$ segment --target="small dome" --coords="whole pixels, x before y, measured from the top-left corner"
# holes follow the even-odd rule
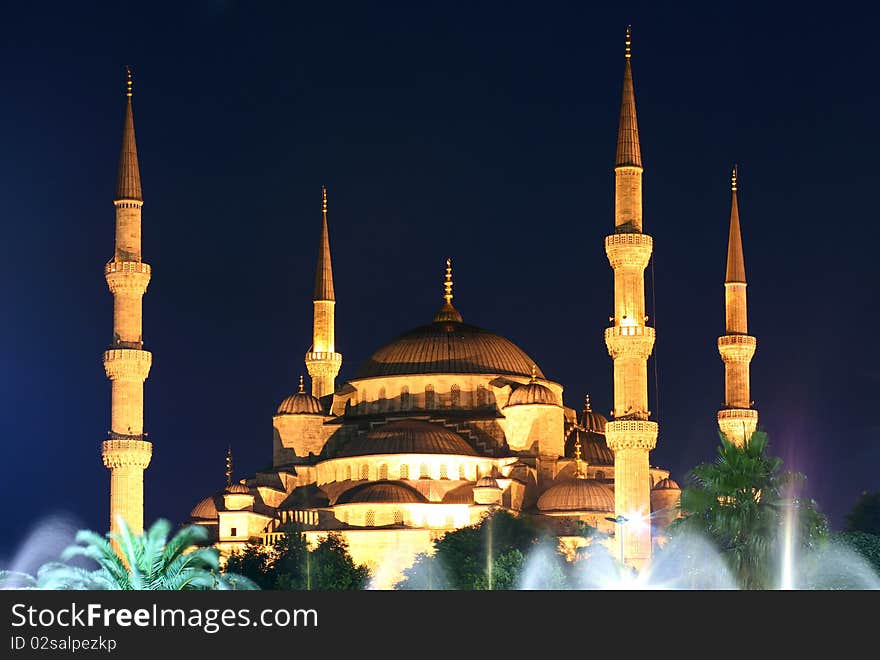
[[[224,494],[250,494],[250,489],[245,485],[241,483],[233,483],[226,487]]]
[[[582,459],[590,466],[610,466],[614,464],[614,452],[608,448],[604,435],[574,427],[570,432],[565,443],[565,456],[571,458],[575,457],[575,444],[580,438]]]
[[[491,476],[484,476],[476,482],[475,488],[486,488],[501,489],[496,479]]]
[[[299,390],[282,401],[277,410],[277,414],[323,414],[323,408],[319,400],[315,397],[305,392],[303,382],[303,377],[300,375]]]
[[[506,407],[518,405],[531,404],[558,405],[555,394],[547,387],[534,381],[518,387],[512,392]]]
[[[681,490],[679,484],[672,479],[667,477],[658,482],[654,487],[653,490]]]
[[[537,506],[540,511],[583,511],[612,512],[614,508],[614,495],[608,487],[594,480],[577,478],[554,485],[542,494],[538,499]]]
[[[458,434],[442,426],[418,420],[407,419],[392,422],[375,428],[364,436],[357,436],[349,441],[338,453],[339,457],[372,455],[379,454],[444,454],[474,456],[478,453]]]
[[[472,482],[467,482],[449,491],[443,496],[442,501],[443,504],[463,504],[474,505],[474,496],[473,489],[476,485]]]
[[[585,406],[580,416],[580,425],[587,431],[604,435],[607,422],[607,418],[597,412],[592,410],[590,402],[590,397],[588,393],[585,398]]]
[[[412,487],[402,482],[386,481],[377,481],[359,485],[344,492],[337,500],[336,504],[369,503],[423,503],[427,502],[426,498]]]
[[[203,499],[194,506],[190,513],[190,518],[203,521],[208,520],[218,520],[218,510],[216,501],[217,495],[212,495]]]

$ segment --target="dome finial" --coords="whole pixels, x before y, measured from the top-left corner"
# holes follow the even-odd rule
[[[302,374],[300,374],[299,379],[299,386],[298,393],[302,394],[305,392],[304,389],[304,379]]]
[[[584,466],[584,462],[582,458],[581,444],[580,440],[580,436],[578,433],[576,436],[575,451],[576,473],[576,478],[581,479],[585,479]]]
[[[326,221],[327,211],[327,189],[325,185],[322,185],[322,213]]]
[[[453,297],[452,289],[453,285],[452,274],[451,258],[446,258],[446,269],[444,287],[444,297],[447,305],[451,305]]]
[[[584,412],[591,412],[591,407],[590,396],[588,392],[585,396]]]
[[[133,85],[131,68],[127,64],[125,68],[126,72],[126,96],[130,99],[132,96],[132,89]]]
[[[531,369],[531,376],[530,381],[531,383],[535,383],[537,379],[537,365],[533,362]]]
[[[627,25],[626,29],[625,44],[625,59],[629,60],[631,57],[631,25]]]
[[[232,485],[233,461],[231,447],[229,444],[226,457],[226,486],[228,487]]]
[[[737,192],[737,166],[738,165],[734,164],[732,169],[731,182],[731,188],[732,192]]]

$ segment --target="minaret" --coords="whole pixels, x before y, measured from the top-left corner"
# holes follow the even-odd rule
[[[740,446],[750,439],[757,426],[758,412],[752,408],[750,396],[750,362],[756,350],[756,338],[748,335],[747,312],[746,278],[739,219],[737,193],[737,169],[734,165],[731,178],[732,198],[725,284],[726,334],[718,338],[718,348],[725,366],[725,398],[724,407],[718,411],[718,422],[721,432],[732,442]]]
[[[647,389],[647,360],[652,351],[655,339],[654,328],[646,326],[644,280],[644,272],[652,253],[653,239],[642,232],[642,166],[631,67],[631,31],[629,25],[626,32],[625,67],[615,169],[615,233],[605,238],[606,253],[614,273],[614,310],[613,325],[605,330],[605,341],[614,365],[614,419],[606,424],[606,440],[615,457],[615,512],[630,522],[618,526],[618,531],[624,534],[623,561],[639,569],[651,557],[650,497],[649,452],[656,446],[658,423],[649,420]]]
[[[322,226],[319,245],[314,294],[313,341],[311,349],[305,356],[305,363],[312,382],[312,395],[318,398],[332,394],[335,390],[334,382],[342,364],[342,355],[335,351],[335,302],[327,216],[327,188],[322,186]]]
[[[132,109],[132,81],[130,69],[127,68],[126,103],[122,144],[114,205],[116,210],[115,251],[113,258],[105,265],[105,279],[114,298],[114,334],[110,348],[104,352],[103,359],[106,374],[111,383],[111,428],[108,439],[102,443],[102,462],[111,471],[110,496],[110,530],[119,531],[119,517],[123,517],[133,534],[143,531],[143,472],[151,460],[152,445],[145,437],[143,419],[143,385],[151,368],[152,354],[143,349],[142,320],[142,299],[151,277],[151,267],[142,261],[141,246],[141,210],[143,204]]]

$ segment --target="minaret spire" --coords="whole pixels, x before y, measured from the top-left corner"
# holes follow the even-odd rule
[[[451,258],[446,258],[446,268],[444,282],[444,304],[434,318],[434,322],[462,322],[461,314],[457,310],[452,304],[453,295],[452,263]]]
[[[232,454],[231,445],[229,445],[227,450],[226,459],[226,468],[225,472],[226,480],[226,487],[228,488],[232,485],[233,465],[233,458]]]
[[[111,472],[110,495],[110,530],[118,533],[120,518],[124,519],[133,533],[140,533],[143,528],[143,472],[151,461],[152,445],[144,431],[143,387],[151,366],[152,354],[143,349],[142,299],[151,277],[151,267],[142,260],[141,229],[142,197],[132,107],[132,79],[130,67],[126,67],[126,96],[122,142],[114,204],[116,211],[116,229],[114,257],[105,265],[105,278],[114,299],[113,339],[103,358],[106,375],[111,381],[111,428],[108,439],[102,443],[102,461]]]
[[[614,308],[613,325],[605,330],[605,342],[614,366],[614,419],[606,424],[606,440],[615,457],[615,511],[618,516],[647,518],[650,513],[650,495],[649,452],[655,447],[658,434],[658,423],[649,420],[647,361],[653,350],[655,329],[646,325],[644,272],[653,252],[653,239],[642,231],[642,163],[636,114],[631,62],[631,29],[627,27],[625,45],[625,68],[615,164],[615,230],[605,240],[606,255],[614,272]],[[622,561],[640,568],[650,558],[652,546],[650,524],[627,527],[624,537]]]
[[[721,432],[732,442],[741,446],[750,439],[757,426],[758,412],[752,408],[750,396],[750,362],[756,350],[756,338],[748,334],[747,309],[747,287],[738,208],[738,170],[734,164],[731,179],[731,192],[732,196],[725,282],[725,335],[718,338],[718,348],[725,366],[725,405],[718,413],[718,422]]]
[[[311,349],[305,356],[306,367],[312,380],[312,395],[319,398],[331,394],[335,391],[335,379],[339,372],[343,356],[335,351],[335,299],[329,238],[327,192],[326,186],[322,186],[322,223],[319,244],[313,303],[313,340]]]

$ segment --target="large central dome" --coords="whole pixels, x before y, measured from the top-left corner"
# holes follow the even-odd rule
[[[436,373],[488,374],[530,376],[534,362],[523,350],[505,338],[475,326],[458,321],[447,320],[438,315],[438,320],[433,323],[413,329],[376,351],[366,363],[362,365],[354,379],[384,376],[429,374]],[[544,378],[543,373],[537,368],[536,376]]]

